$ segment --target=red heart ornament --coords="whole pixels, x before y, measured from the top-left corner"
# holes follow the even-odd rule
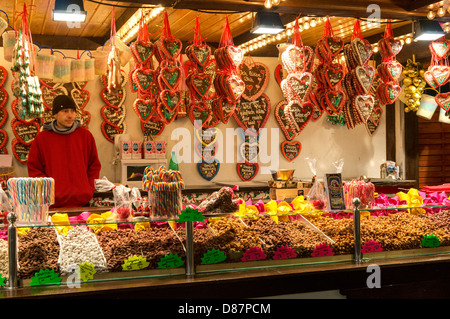
[[[292,161],[299,156],[302,146],[300,142],[298,141],[285,141],[281,143],[281,150],[282,154],[288,161]]]
[[[211,161],[214,157],[216,153],[216,151],[218,147],[218,143],[215,143],[211,145],[205,145],[197,141],[195,144],[195,150],[196,152],[202,160],[207,162]]]
[[[173,37],[160,37],[160,39],[156,42],[159,50],[161,60],[162,59],[166,58],[172,60],[177,58],[181,51],[182,47],[182,42],[178,39],[172,36]]]
[[[276,81],[281,88],[281,81],[282,81],[284,77],[283,72],[283,68],[281,64],[278,64],[275,69],[274,73]]]

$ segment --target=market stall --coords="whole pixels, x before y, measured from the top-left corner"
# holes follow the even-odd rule
[[[423,262],[426,268],[435,261],[448,263],[450,198],[444,184],[421,188],[407,169],[406,133],[402,126],[405,114],[424,117],[430,104],[442,112],[442,123],[448,124],[448,41],[444,33],[427,46],[428,56],[416,61],[414,33],[395,34],[410,22],[395,18],[393,11],[375,27],[365,19],[296,14],[277,35],[262,35],[237,42],[232,17],[225,16],[215,33],[220,35],[215,43],[208,44],[211,22],[195,17],[188,41],[181,37],[175,9],[158,7],[135,11],[133,23],[118,25],[115,6],[108,6],[108,40],[95,48],[72,49],[53,47],[33,41],[33,24],[28,20],[30,7],[24,2],[19,15],[4,20],[0,61],[0,156],[8,165],[0,192],[2,216],[0,286],[11,289],[0,296],[16,298],[29,297],[27,288],[46,288],[39,297],[89,295],[108,288],[107,282],[115,281],[111,288],[127,294],[134,289],[170,294],[172,285],[209,287],[218,277],[224,286],[223,297],[244,284],[232,283],[241,277],[254,288],[262,277],[281,282],[306,279],[310,284],[296,291],[291,284],[273,291],[247,292],[238,297],[267,296],[297,292],[339,289],[351,297],[354,289],[364,289],[365,281],[342,284],[344,276],[359,275],[371,262],[395,268],[393,274]],[[58,95],[69,95],[75,102],[79,126],[93,134],[102,171],[92,182],[93,196],[86,206],[54,205],[59,182],[51,176],[28,177],[28,157],[33,143],[56,114],[53,103]],[[335,280],[313,287],[318,272],[338,269]],[[257,53],[264,46],[275,48],[275,57]],[[413,55],[405,61],[398,59],[405,48]],[[431,100],[423,93],[428,89],[437,93]],[[448,280],[439,274],[429,280]],[[389,141],[395,129],[398,141]],[[93,288],[85,288],[85,283],[95,283]],[[69,293],[64,287],[77,288]]]

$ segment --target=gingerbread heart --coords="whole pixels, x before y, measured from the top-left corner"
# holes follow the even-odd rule
[[[308,95],[311,89],[312,75],[308,72],[304,72],[300,73],[291,73],[287,76],[286,81],[287,87],[289,88],[288,93],[288,97],[286,97],[289,101],[293,101],[294,99],[298,101],[303,102]]]
[[[11,148],[14,156],[20,163],[26,165],[28,159],[28,155],[31,147],[31,144],[26,144],[22,143],[16,139],[13,139]]]
[[[3,107],[6,103],[8,99],[8,94],[6,90],[7,89],[1,88],[0,89],[0,107]]]
[[[281,143],[281,150],[282,154],[288,161],[292,161],[299,156],[300,152],[301,152],[302,144],[298,141],[285,141]]]
[[[0,66],[0,87],[2,87],[5,82],[7,77],[7,73],[6,69],[2,66]]]
[[[153,137],[160,135],[163,131],[165,127],[165,123],[158,117],[157,116],[153,116],[146,122],[141,122],[141,128],[143,133],[148,136]]]
[[[237,172],[240,178],[245,182],[245,181],[249,181],[254,178],[257,174],[258,173],[259,167],[258,163],[252,163],[244,162],[242,163],[237,163]]]
[[[101,109],[100,113],[101,113],[102,118],[111,125],[114,126],[120,127],[123,122],[125,118],[125,114],[123,108],[110,105],[104,105]]]
[[[206,146],[203,144],[197,141],[195,144],[195,150],[198,155],[202,158],[202,160],[207,162],[211,161],[214,157],[216,153],[218,147],[218,143],[210,144]]]
[[[138,116],[141,122],[148,122],[153,115],[155,114],[156,110],[157,103],[155,100],[151,99],[143,100],[145,99],[139,99],[139,98],[135,100],[133,104],[133,108],[135,112]]]
[[[381,107],[378,104],[376,100],[375,102],[375,106],[366,122],[366,127],[370,136],[372,136],[378,127],[380,122],[383,111]]]
[[[189,111],[189,115],[188,115],[191,121],[194,125],[196,127],[201,127],[210,119],[212,111],[208,105],[202,101],[201,101],[197,103],[192,103],[194,104],[190,106]]]
[[[211,48],[207,45],[194,45],[194,44],[187,47],[186,48],[186,54],[189,59],[193,64],[199,71],[203,71],[205,67],[208,63],[210,58],[211,52]]]
[[[380,101],[384,101],[386,105],[394,103],[396,99],[400,96],[401,92],[401,87],[394,82],[389,82],[381,84],[380,83],[379,90],[377,92],[381,91],[382,100],[381,98]]]
[[[197,166],[200,176],[209,181],[213,179],[218,173],[220,167],[220,163],[217,159],[213,159],[213,160],[209,162],[205,162],[203,161],[198,163]]]
[[[8,117],[8,113],[6,109],[7,108],[1,107],[0,108],[0,127],[2,127],[5,123]]]
[[[6,148],[4,147],[6,146],[8,139],[8,135],[6,131],[2,129],[0,129],[0,149]]]
[[[430,70],[428,70],[424,72],[424,78],[428,85],[433,88],[435,89],[438,88],[439,85],[438,84],[435,80]]]
[[[19,142],[23,144],[31,144],[40,130],[40,125],[38,121],[36,120],[32,122],[28,123],[24,123],[16,119],[12,119],[11,124],[12,130],[14,135]]]
[[[226,98],[222,97],[219,97],[214,100],[213,105],[213,109],[216,115],[223,123],[227,124],[230,118],[234,113],[236,108],[236,104],[232,103],[229,103]]]
[[[100,96],[103,101],[107,104],[111,106],[120,107],[124,101],[125,99],[125,92],[124,90],[120,90],[115,94],[111,94],[109,93],[107,88],[103,88],[100,92]]]
[[[153,55],[154,51],[154,45],[151,41],[137,40],[130,44],[130,50],[134,59],[137,65],[138,64],[147,64],[151,59]]]
[[[325,68],[325,78],[327,83],[332,87],[334,87],[339,84],[342,80],[344,76],[344,71],[342,65],[338,63],[335,63]]]
[[[241,79],[239,76],[232,74],[227,74],[224,78],[224,84],[223,88],[226,95],[230,102],[235,103],[240,99],[245,89],[245,84]]]
[[[239,68],[240,76],[242,80],[245,84],[245,89],[241,96],[247,100],[254,100],[263,94],[268,84],[269,78],[269,71],[268,67],[264,64],[259,62],[254,62],[250,63],[244,63],[240,64]]]
[[[429,48],[433,55],[439,59],[437,60],[439,60],[447,56],[449,52],[449,42],[446,38],[442,38],[433,41],[430,43]]]
[[[366,64],[369,60],[372,54],[372,47],[370,43],[367,40],[359,38],[356,38],[351,41],[351,44],[352,52],[355,58],[359,65],[361,65]]]
[[[362,93],[367,94],[370,90],[375,74],[375,70],[374,67],[366,64],[364,65],[358,66],[355,68],[354,73],[360,88],[362,89]]]
[[[354,107],[363,123],[366,123],[367,120],[371,114],[374,107],[375,101],[373,96],[371,95],[359,95],[357,96],[356,96],[353,103],[354,103]]]
[[[89,101],[90,97],[90,95],[89,91],[86,90],[72,89],[70,93],[73,99],[80,110],[83,110]]]
[[[435,100],[438,105],[446,112],[450,110],[450,92],[446,92],[448,93],[440,93],[435,96]]]
[[[327,36],[323,39],[325,40],[324,44],[327,51],[330,56],[331,57],[335,57],[343,48],[344,44],[342,39],[338,37],[328,36]]]
[[[275,69],[274,73],[276,81],[281,88],[281,81],[283,80],[284,76],[283,72],[283,68],[281,64],[278,64]]]
[[[287,140],[291,140],[297,136],[298,134],[288,117],[290,115],[286,113],[286,108],[288,104],[288,102],[284,100],[282,100],[275,106],[275,110],[274,111],[276,120],[282,131],[284,135]]]
[[[267,95],[263,94],[255,101],[248,101],[244,99],[240,99],[236,106],[233,116],[238,125],[245,131],[249,133],[248,134],[253,136],[259,134],[260,130],[264,127],[270,115],[270,111],[271,107],[270,101]]]
[[[112,143],[114,143],[114,136],[118,134],[121,134],[125,132],[125,124],[122,124],[121,127],[116,126],[109,123],[105,121],[103,121],[101,125],[101,127],[102,133],[107,140]]]
[[[178,111],[178,106],[181,102],[181,98],[182,96],[180,91],[174,91],[165,89],[161,91],[160,96],[161,103],[157,106],[157,112],[161,119],[167,124],[171,124],[176,117]]]
[[[161,37],[157,42],[159,51],[161,58],[174,59],[176,59],[180,53],[182,48],[182,42],[178,39],[172,36],[170,37]]]
[[[162,67],[160,71],[160,75],[158,77],[158,81],[160,85],[161,88],[165,88],[170,90],[174,90],[177,89],[181,78],[181,69],[178,67]]]
[[[399,78],[402,72],[402,65],[398,62],[394,60],[387,62],[383,62],[377,67],[378,73],[384,82],[394,81],[398,81]]]
[[[247,142],[245,142],[241,144],[240,149],[239,147],[241,157],[247,162],[255,162],[258,154],[259,154],[259,144],[256,142],[251,143]]]
[[[443,86],[449,80],[450,76],[450,68],[449,66],[441,65],[434,65],[436,66],[432,66],[430,70],[431,74],[438,86]]]
[[[310,102],[306,102],[302,104],[299,104],[291,102],[286,107],[286,113],[288,114],[288,118],[292,125],[298,135],[306,126],[311,119],[313,115],[313,111],[314,107]]]
[[[135,83],[139,91],[140,90],[150,93],[154,93],[154,86],[157,82],[157,78],[158,78],[156,71],[151,69],[145,68],[139,68],[134,71],[132,75],[133,79],[133,83]]]
[[[332,111],[330,115],[334,113],[340,113],[341,110],[346,101],[345,96],[343,92],[338,90],[328,90],[325,96],[325,100],[328,106],[329,107],[330,107]]]
[[[234,69],[238,68],[242,61],[244,56],[242,49],[233,45],[227,45],[225,48],[226,56],[229,65],[233,66]]]
[[[203,73],[194,73],[190,75],[189,75],[187,79],[188,85],[198,96],[200,98],[204,97],[210,89],[212,82],[211,76],[209,74]]]

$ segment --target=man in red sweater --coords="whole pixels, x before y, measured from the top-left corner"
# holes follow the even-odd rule
[[[79,207],[86,206],[91,199],[95,190],[94,180],[99,178],[99,173],[101,168],[93,135],[86,129],[82,127],[80,121],[75,119],[77,108],[73,99],[65,95],[58,95],[53,102],[52,112],[54,120],[43,125],[43,129],[37,135],[32,143],[27,162],[29,177],[52,177],[55,181],[55,204],[51,207]]]

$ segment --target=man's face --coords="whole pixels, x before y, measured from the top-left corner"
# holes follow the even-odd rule
[[[59,128],[70,128],[73,124],[75,120],[76,116],[76,111],[72,109],[63,109],[53,116],[55,117],[56,123]]]

